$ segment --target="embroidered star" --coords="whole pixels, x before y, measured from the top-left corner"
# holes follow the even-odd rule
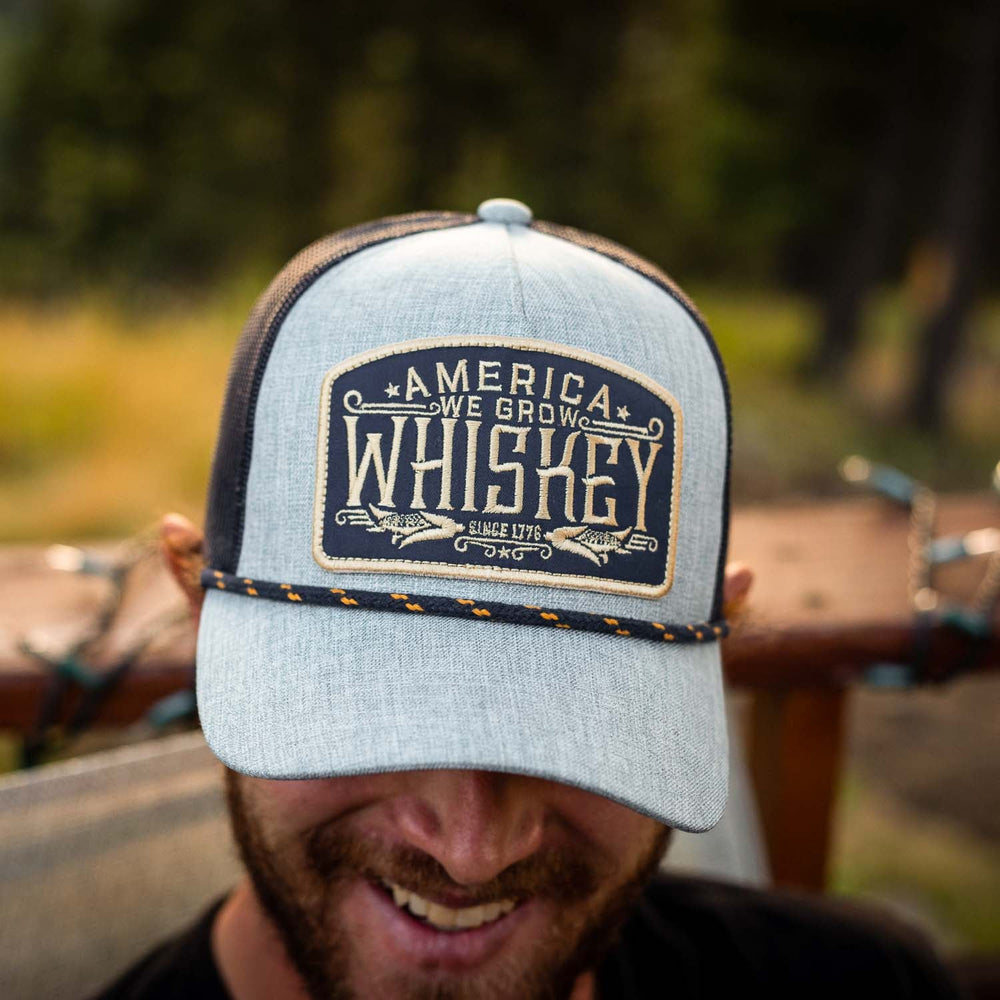
[[[630,418],[630,412],[626,406],[621,406],[617,408],[617,416],[619,420],[626,421]]]
[[[400,390],[400,386],[390,382],[385,389],[385,393],[387,397],[395,397],[399,396]]]
[[[499,553],[500,558],[507,559],[511,551],[505,546],[500,548]]]

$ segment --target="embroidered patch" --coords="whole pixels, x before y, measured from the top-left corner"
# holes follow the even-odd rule
[[[317,563],[336,571],[377,571],[540,584],[656,598],[667,592],[672,582],[681,466],[682,414],[671,393],[636,370],[583,350],[528,339],[450,337],[407,342],[354,357],[328,371],[322,386],[313,551]]]

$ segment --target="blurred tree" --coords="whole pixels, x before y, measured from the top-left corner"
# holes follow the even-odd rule
[[[919,46],[915,29],[901,24],[901,39],[885,60],[885,75],[880,126],[870,141],[872,148],[867,163],[859,173],[852,206],[845,214],[848,224],[830,260],[831,281],[820,291],[823,308],[820,328],[813,352],[805,361],[803,373],[812,378],[842,378],[859,345],[864,307],[870,294],[885,273],[894,229],[899,227],[901,186],[909,136],[913,123],[910,105]]]
[[[433,16],[409,4],[320,4],[251,0],[237,8],[181,0],[167,7],[149,0],[58,0],[40,9],[11,72],[0,175],[0,258],[7,287],[58,288],[85,280],[192,283],[257,259],[271,265],[323,231],[377,214],[423,207],[472,208],[481,197],[504,191],[529,199],[542,215],[600,226],[625,238],[636,232],[651,253],[676,248],[703,224],[697,202],[707,190],[698,165],[704,144],[696,119],[704,111],[718,17],[712,5],[689,0],[665,11],[656,3],[475,7],[455,2],[437,4]]]
[[[373,216],[422,208],[472,208],[483,197],[504,192],[528,201],[540,216],[594,228],[692,276],[793,283],[831,301],[820,366],[848,355],[866,288],[897,271],[939,157],[913,148],[923,129],[940,130],[940,112],[923,113],[945,65],[930,42],[951,17],[951,7],[929,14],[900,0],[695,0],[476,5],[447,0],[432,4],[249,0],[237,7],[184,0],[54,0],[38,6],[23,1],[2,22],[9,59],[0,69],[0,288],[30,292],[70,289],[92,280],[124,288],[164,283],[193,288],[250,265],[266,271],[315,236]]]
[[[335,34],[312,22],[308,6],[253,0],[237,8],[182,0],[167,6],[150,1],[94,4],[59,0],[46,8],[18,64],[7,130],[2,201],[5,258],[16,266],[12,275],[28,285],[57,286],[87,277],[195,281],[250,252],[272,256],[314,232],[309,219],[318,186],[328,180],[326,99],[323,81],[342,65]]]
[[[774,242],[778,275],[813,291],[822,305],[819,335],[801,370],[812,377],[841,379],[860,344],[864,307],[880,283],[899,276],[908,258],[917,262],[924,281],[925,323],[914,337],[916,377],[907,415],[923,429],[941,429],[947,381],[958,357],[979,274],[986,261],[996,261],[995,204],[987,198],[990,166],[996,159],[997,24],[1000,7],[994,0],[961,0],[949,5],[913,5],[889,0],[863,4],[818,0],[755,0],[745,5],[735,0],[727,36],[736,54],[729,75],[734,101],[755,104],[761,121],[770,108],[770,130],[759,144],[766,201],[794,206],[778,216],[787,230]],[[740,165],[752,160],[744,148],[732,159]]]
[[[898,89],[907,98],[905,87],[892,83],[903,57],[903,42],[913,17],[912,6],[900,0],[860,3],[837,0],[731,0],[726,32],[727,52],[722,74],[729,105],[739,110],[739,128],[731,128],[719,185],[726,202],[724,224],[770,233],[771,275],[825,298],[844,255],[852,256],[863,188],[878,191],[880,184],[867,181],[883,146],[886,117],[896,109],[888,96]]]
[[[983,240],[995,157],[998,76],[997,67],[1000,54],[1000,5],[993,0],[982,0],[970,10],[961,10],[955,38],[965,66],[961,77],[960,92],[953,134],[944,133],[949,152],[939,208],[930,238],[940,280],[937,294],[919,336],[919,350],[916,377],[908,412],[914,424],[928,431],[941,431],[944,420],[945,394],[965,333],[980,272]]]

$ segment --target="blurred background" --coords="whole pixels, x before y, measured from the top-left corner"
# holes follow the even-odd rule
[[[272,0],[213,5],[184,0],[7,0],[0,12],[0,540],[6,547],[121,539],[145,528],[172,508],[199,521],[229,353],[255,297],[290,254],[329,231],[383,215],[428,208],[470,211],[487,196],[519,197],[543,218],[602,233],[652,258],[692,293],[713,329],[729,369],[735,405],[734,502],[743,506],[842,496],[837,462],[850,451],[892,463],[942,492],[982,493],[1000,453],[1000,197],[997,189],[999,5],[984,0],[922,6],[895,0],[738,0],[549,4],[282,3]],[[1000,804],[996,784],[998,684],[980,677],[937,690],[856,697],[838,801],[831,889],[889,902],[955,951],[1000,951]]]

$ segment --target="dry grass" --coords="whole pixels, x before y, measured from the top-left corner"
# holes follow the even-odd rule
[[[200,518],[228,357],[256,292],[241,284],[206,302],[128,312],[96,299],[54,309],[0,303],[0,541],[109,538],[134,532],[171,507]],[[735,498],[761,500],[791,493],[827,493],[838,490],[835,466],[844,453],[858,451],[903,467],[939,488],[982,488],[1000,450],[995,404],[1000,359],[1000,309],[982,310],[972,331],[970,359],[960,374],[954,397],[954,433],[940,442],[918,436],[893,419],[910,369],[903,335],[907,317],[896,299],[888,296],[871,311],[868,340],[850,389],[803,385],[793,375],[817,321],[808,303],[787,294],[706,289],[697,295],[725,356],[733,388],[735,427]]]
[[[919,925],[950,952],[1000,952],[1000,849],[996,844],[942,818],[911,810],[898,800],[876,794],[858,778],[848,781],[838,809],[833,859],[832,891],[881,903]]]
[[[947,404],[949,432],[937,438],[914,431],[902,418],[914,368],[913,336],[919,322],[898,293],[886,293],[873,302],[866,316],[865,336],[846,386],[805,383],[795,375],[819,322],[814,306],[795,296],[706,289],[696,296],[717,339],[730,374],[734,405],[734,487],[736,499],[767,499],[792,492],[809,495],[834,493],[841,488],[834,471],[843,455],[856,452],[901,468],[938,490],[986,490],[989,475],[1000,454],[1000,423],[997,419],[997,399],[1000,394],[1000,304],[991,301],[978,310],[971,321],[964,355],[952,382]]]
[[[3,342],[0,351],[0,521],[5,541],[41,540],[111,536],[130,533],[171,507],[199,516],[229,355],[241,323],[230,310],[220,307],[181,311],[140,320],[90,302],[57,312],[7,306],[2,313]]]

